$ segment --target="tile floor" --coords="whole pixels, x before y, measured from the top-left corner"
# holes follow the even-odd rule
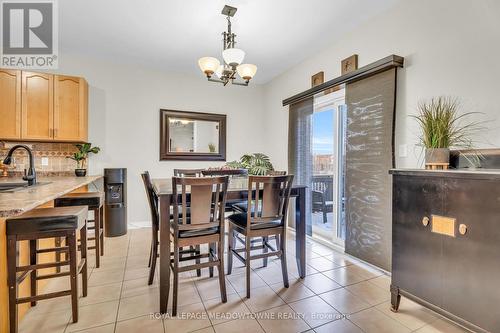
[[[290,283],[289,289],[283,288],[279,261],[271,260],[265,269],[260,260],[252,263],[251,299],[245,299],[244,269],[236,259],[233,274],[227,277],[228,302],[224,305],[220,302],[217,278],[209,279],[206,268],[200,278],[190,273],[184,273],[180,281],[179,298],[179,314],[177,318],[162,317],[158,315],[158,281],[151,286],[147,285],[147,264],[150,235],[150,229],[133,229],[127,236],[106,239],[106,254],[99,269],[90,269],[88,297],[79,299],[79,323],[72,323],[69,297],[43,301],[29,311],[20,324],[20,333],[39,332],[61,333],[65,332],[98,333],[150,332],[154,333],[215,332],[219,333],[292,332],[353,332],[382,333],[386,332],[453,333],[466,331],[427,309],[407,299],[402,298],[400,311],[396,314],[390,311],[389,277],[351,258],[313,241],[308,241],[308,258],[307,277],[303,280],[298,279],[294,255],[293,235],[289,236],[288,264]],[[67,286],[67,277],[58,281],[52,281],[48,287],[50,291],[59,290]]]

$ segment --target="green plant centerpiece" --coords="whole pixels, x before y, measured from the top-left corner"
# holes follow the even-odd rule
[[[419,124],[421,129],[420,143],[425,149],[425,165],[441,164],[445,165],[449,164],[450,156],[450,148],[461,150],[462,149],[471,149],[473,145],[472,137],[477,131],[481,129],[480,122],[470,121],[466,121],[468,117],[478,112],[460,112],[460,103],[456,98],[440,96],[427,101],[421,101],[418,106],[418,114],[413,116]]]
[[[79,177],[85,176],[87,171],[87,163],[88,155],[92,153],[92,154],[96,154],[100,151],[100,147],[92,147],[92,143],[86,143],[82,144],[78,144],[74,145],[79,149],[72,155],[66,157],[73,160],[77,162],[77,167],[75,170],[75,175]]]
[[[266,175],[269,171],[273,171],[274,169],[269,157],[262,153],[254,153],[250,154],[246,154],[241,157],[240,160],[226,163],[226,166],[235,169],[247,169],[250,176],[251,175]]]

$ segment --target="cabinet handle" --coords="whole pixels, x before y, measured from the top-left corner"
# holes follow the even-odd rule
[[[52,139],[54,137],[53,134],[53,129],[51,128],[49,128],[49,135]]]
[[[58,137],[57,136],[57,129],[58,128],[54,129],[54,138]]]
[[[426,226],[429,224],[429,219],[426,215],[424,218],[423,216],[422,223],[425,227]]]

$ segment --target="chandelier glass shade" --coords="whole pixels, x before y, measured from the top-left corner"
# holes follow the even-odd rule
[[[242,63],[245,56],[245,52],[243,50],[236,48],[229,48],[224,50],[223,49],[222,55],[225,62],[227,64],[230,66],[237,66],[241,64]]]
[[[222,56],[223,62],[221,63],[216,57],[203,57],[198,60],[198,63],[201,70],[211,82],[216,82],[221,83],[225,86],[229,83],[239,85],[247,86],[249,82],[255,75],[257,70],[257,66],[252,64],[242,64],[246,53],[241,49],[235,47],[235,39],[236,35],[231,31],[231,23],[230,18],[233,17],[237,9],[226,5],[222,11],[222,14],[227,16],[228,26],[227,32],[223,32],[223,46]],[[237,74],[244,82],[237,82]],[[213,74],[215,74],[217,79],[213,78]]]
[[[198,62],[199,66],[202,71],[203,72],[207,75],[212,75],[220,67],[220,63],[218,59],[213,57],[203,57],[198,60]]]

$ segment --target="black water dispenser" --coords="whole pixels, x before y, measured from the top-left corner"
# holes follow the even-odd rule
[[[104,206],[105,214],[105,237],[113,237],[125,235],[127,232],[127,202],[126,198],[127,178],[127,168],[106,168],[104,171],[105,207]]]

